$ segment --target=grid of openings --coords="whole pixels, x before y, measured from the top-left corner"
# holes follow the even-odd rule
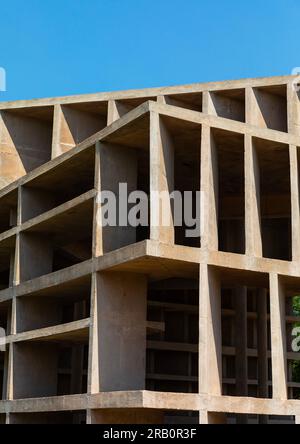
[[[265,399],[268,406],[278,399],[300,400],[300,292],[299,129],[300,101],[289,81],[273,81],[238,82],[166,89],[143,94],[127,93],[78,98],[12,105],[0,109],[0,329],[8,337],[5,347],[0,342],[0,423],[39,423],[132,422],[136,421],[193,424],[200,422],[237,423],[293,423],[300,420],[284,409],[276,416],[260,415],[222,412],[197,411],[196,403],[189,407],[194,394],[216,395],[228,408],[228,397],[239,397],[242,408],[249,397],[258,412],[258,398]],[[171,394],[168,410],[161,405],[156,409],[107,409],[93,408],[87,416],[86,398],[99,393],[146,390]],[[65,396],[65,403],[71,402],[69,395],[78,395],[85,408],[77,405],[68,411],[36,412],[21,410],[6,414],[10,407],[5,403],[33,398],[37,406],[40,398]],[[189,193],[189,216],[187,220],[184,206],[177,208],[172,196],[165,202],[171,214],[171,226],[153,225],[152,217],[161,203],[150,199],[154,191]],[[137,190],[144,192],[147,218],[140,225],[132,226],[122,219],[122,192],[129,194]],[[113,192],[116,198],[115,223],[103,227],[100,222],[106,202],[101,201],[105,191]],[[206,218],[202,235],[189,236],[190,225],[198,216],[199,190],[207,192],[202,209]],[[176,407],[176,392],[188,394],[185,411]],[[133,199],[127,203],[129,212],[137,202]]]
[[[222,347],[223,395],[244,396],[266,398],[272,397],[271,353],[270,334],[270,310],[268,289],[263,286],[254,287],[240,283],[234,285],[233,279],[230,287],[227,283],[221,289],[222,323]]]
[[[187,392],[194,393],[198,392],[198,357],[199,293],[198,284],[196,280],[177,279],[159,281],[149,285],[147,300],[147,318],[148,322],[147,341],[146,385],[149,390],[172,392]]]

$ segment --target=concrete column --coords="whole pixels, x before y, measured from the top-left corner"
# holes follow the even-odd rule
[[[248,392],[248,388],[247,381],[248,377],[247,364],[247,287],[243,286],[237,286],[234,290],[235,311],[236,341],[235,339],[236,349],[236,384],[237,396],[247,396]]]
[[[107,121],[107,125],[109,125],[120,118],[120,115],[118,109],[117,104],[115,100],[109,100],[108,103],[108,108]]]
[[[93,272],[91,279],[91,297],[90,318],[89,341],[88,367],[87,384],[87,393],[98,393],[100,389],[99,368],[99,340],[98,333],[99,327],[98,304],[98,274]]]
[[[258,316],[257,323],[258,345],[258,381],[259,385],[258,389],[259,393],[258,392],[259,397],[264,398],[268,398],[268,338],[267,329],[268,325],[267,314],[267,293],[266,289],[260,288],[257,293],[257,304]]]
[[[299,91],[297,91],[297,85],[290,81],[287,86],[287,103],[288,125],[288,129],[289,133],[293,133],[300,136],[300,108]]]
[[[75,394],[82,393],[82,388],[84,357],[84,344],[76,344],[72,346],[71,369],[72,369],[71,376],[71,394]],[[85,318],[85,302],[83,301],[81,302],[76,302],[74,305],[74,313],[73,317],[74,321],[79,320]]]
[[[7,350],[8,357],[7,374],[7,382],[6,399],[11,401],[14,397],[13,387],[14,388],[13,384],[14,380],[13,357],[13,352],[14,352],[13,348],[14,344],[9,344]]]
[[[174,146],[169,132],[157,113],[151,112],[150,115],[150,200],[150,215],[151,219],[150,234],[151,239],[165,243],[174,244],[175,238],[175,234],[171,202],[169,196],[174,190]],[[159,198],[158,193],[164,193],[164,198],[162,202]],[[162,226],[162,215],[166,216],[165,226]]]
[[[265,399],[269,397],[268,382],[268,330],[267,307],[267,293],[266,289],[260,288],[257,292],[257,310],[258,314],[257,323],[257,340],[258,362],[258,396]],[[264,415],[259,415],[259,424],[268,424],[268,416]]]
[[[262,243],[261,226],[260,203],[260,176],[257,155],[250,135],[245,135],[245,223],[246,245],[246,255],[253,256],[262,257]]]
[[[8,374],[9,356],[9,346],[6,346],[6,350],[4,353],[4,359],[3,378],[2,395],[2,399],[5,400],[7,399],[8,391]]]
[[[219,278],[215,271],[206,264],[200,264],[199,307],[199,392],[203,394],[222,395],[222,348],[221,325],[221,292]]]
[[[202,111],[205,115],[206,114],[216,115],[216,111],[213,104],[210,92],[208,91],[203,91],[202,96]]]
[[[145,386],[146,327],[146,313],[147,281],[145,276],[139,274],[127,273],[108,272],[95,275],[93,279],[92,324],[92,331],[91,352],[89,364],[89,392],[94,393],[101,391],[130,390],[142,390]]]
[[[236,396],[248,396],[248,371],[247,348],[247,287],[243,286],[238,286],[234,289],[235,319],[235,331],[236,359],[235,363],[236,369]],[[247,416],[243,415],[237,415],[237,423],[242,424],[247,423]]]
[[[291,193],[291,213],[292,235],[292,257],[293,261],[300,261],[300,222],[299,199],[299,188],[298,153],[298,149],[296,146],[290,145],[289,149],[290,167]]]
[[[257,126],[264,127],[263,118],[258,106],[256,97],[254,89],[251,87],[246,87],[245,93],[246,103],[246,123]]]
[[[51,159],[52,159],[60,155],[62,152],[60,141],[61,141],[61,134],[62,118],[63,120],[62,114],[61,105],[57,104],[54,105],[53,124],[52,144],[51,155]]]
[[[204,200],[202,207],[202,211],[204,211],[203,220],[203,230],[201,240],[201,247],[211,250],[218,250],[218,168],[217,153],[213,137],[211,133],[211,129],[206,125],[202,125],[201,146],[201,185],[202,197]]]
[[[270,313],[271,325],[272,367],[272,375],[273,397],[275,399],[287,399],[287,370],[286,353],[285,308],[285,302],[284,289],[278,275],[274,273],[270,273]]]
[[[94,187],[97,192],[97,194],[94,200],[93,228],[92,251],[92,256],[97,257],[103,254],[103,239],[102,224],[101,220],[102,216],[101,207],[101,176],[100,155],[101,147],[100,142],[96,142],[95,149],[95,170]]]

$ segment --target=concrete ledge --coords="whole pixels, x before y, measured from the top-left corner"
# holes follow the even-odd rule
[[[134,408],[156,409],[163,410],[175,410],[204,411],[220,413],[253,414],[296,416],[300,416],[300,401],[292,400],[285,400],[214,396],[182,393],[155,392],[143,391],[106,392],[95,394],[88,394],[29,399],[6,401],[0,401],[0,413],[48,412],[55,411],[79,410],[92,409],[111,409]]]

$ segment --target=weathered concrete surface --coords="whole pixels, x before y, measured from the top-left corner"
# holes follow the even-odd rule
[[[299,97],[293,86],[294,76],[281,77],[243,80],[5,103],[0,103],[0,217],[0,322],[7,327],[8,342],[3,365],[3,399],[0,403],[0,423],[40,423],[45,421],[44,413],[52,412],[47,421],[51,423],[86,421],[90,423],[163,423],[166,411],[198,412],[200,424],[227,422],[226,414],[244,415],[257,414],[264,423],[267,415],[300,416],[300,401],[290,399],[298,383],[291,380],[289,361],[300,359],[287,342],[291,323],[299,319],[287,310],[286,301],[300,290],[300,233],[299,178],[300,110]],[[101,190],[116,191],[119,182],[128,182],[130,191],[136,189],[146,171],[140,170],[140,150],[145,150],[148,159],[149,191],[173,191],[176,180],[176,148],[184,151],[191,142],[193,150],[199,150],[199,189],[205,192],[203,233],[200,248],[177,244],[172,217],[169,227],[154,226],[153,219],[161,205],[155,199],[150,206],[151,225],[148,236],[138,243],[136,229],[117,227],[107,229],[101,226]],[[156,306],[167,305],[160,318],[147,320],[147,304],[153,283],[174,279],[195,280],[199,285],[197,302],[182,304],[180,314],[199,316],[197,342],[189,343],[190,320],[181,327],[180,318],[171,329],[167,311],[179,310],[172,293],[187,292],[183,285],[171,288],[171,301],[158,300]],[[195,393],[144,390],[147,384],[146,349],[155,353],[177,353],[177,357],[166,373],[155,371],[158,362],[147,362],[157,384],[168,382],[180,384],[186,379]],[[224,220],[231,236],[237,220],[244,226],[245,254],[219,250]],[[291,257],[263,257],[266,243],[279,244],[281,238],[287,239]],[[244,153],[244,165],[225,160],[240,150]],[[59,362],[63,346],[71,350],[71,364]],[[180,332],[185,329],[185,342],[167,340],[168,335]],[[229,308],[223,306],[228,289],[234,293],[234,304]],[[188,374],[182,374],[182,353],[189,355]],[[187,153],[182,162],[187,176],[193,174]],[[231,357],[236,357],[234,378],[227,375]],[[258,373],[256,378],[249,373],[252,359],[257,360]],[[191,371],[195,355],[199,365],[198,376]],[[268,373],[268,359],[272,360],[272,382]],[[251,396],[252,386],[257,387],[259,399]],[[234,396],[225,395],[233,386],[237,391]],[[257,305],[252,305],[251,290],[255,293]],[[172,212],[171,203],[168,199],[165,206]],[[254,321],[260,326],[255,330],[250,326]],[[227,335],[233,342],[224,344]],[[269,321],[271,348],[268,342]]]

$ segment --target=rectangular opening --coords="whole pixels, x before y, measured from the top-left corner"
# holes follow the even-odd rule
[[[110,135],[101,143],[100,152],[100,166],[101,188],[102,192],[108,192],[103,204],[102,211],[105,225],[102,229],[103,253],[149,238],[149,206],[150,184],[149,133],[149,115],[144,116]],[[136,205],[142,204],[143,211],[135,212]],[[135,194],[139,191],[138,196]]]
[[[14,399],[36,398],[54,396],[87,393],[88,343],[89,333],[88,328],[78,334],[72,335],[71,333],[44,337],[40,337],[22,342],[17,342],[13,344],[14,350]]]
[[[5,301],[0,304],[0,339],[2,340],[0,343],[0,400],[4,400],[7,399],[7,388],[8,366],[8,362],[9,346],[2,342],[6,336],[10,335],[11,331],[11,323],[12,301]]]
[[[189,425],[190,424],[199,424],[199,413],[196,411],[182,411],[178,410],[174,411],[170,410],[164,412],[164,424],[176,425],[183,424]]]
[[[263,415],[256,415],[238,414],[226,413],[225,416],[226,420],[225,424],[267,424],[272,425],[279,424],[277,425],[283,424],[281,425],[287,424],[291,425],[295,424],[295,416]]]
[[[216,116],[238,121],[245,122],[245,89],[232,89],[234,90],[212,91],[208,94],[210,94],[209,112]]]
[[[223,395],[268,398],[272,397],[271,386],[271,355],[270,332],[270,309],[268,275],[236,271],[220,271],[221,291],[222,356]]]
[[[18,190],[16,189],[4,195],[0,199],[0,233],[4,232],[16,226],[17,224],[17,217],[18,195]]]
[[[25,230],[20,233],[20,281],[23,282],[85,261],[91,258],[92,252],[92,234],[93,220],[94,198],[87,196],[88,197],[76,205],[61,211],[49,218],[36,223],[30,224]]]
[[[254,100],[251,119],[254,125],[264,128],[268,128],[284,132],[287,132],[287,89],[286,85],[280,85],[278,86],[274,86],[253,88],[253,98]]]
[[[4,382],[5,376],[5,364],[6,366],[5,358],[5,354],[4,352],[0,350],[0,399],[2,400],[6,399],[5,392],[5,380]]]
[[[88,318],[90,315],[91,276],[85,276],[71,281],[70,281],[24,296],[17,298],[16,311],[16,328],[18,333],[69,323]]]
[[[198,281],[193,279],[173,278],[150,283],[148,288],[147,317],[148,324],[147,337],[146,380],[146,389],[151,390],[173,392],[198,392],[198,365],[199,309]]]
[[[197,227],[196,220],[200,220],[199,213],[200,197],[199,193],[200,187],[201,142],[201,126],[197,124],[164,116],[160,118],[160,126],[162,146],[162,169],[167,178],[167,189],[162,191],[166,191],[171,194],[175,191],[174,198],[171,197],[171,204],[174,229],[175,244],[193,247],[200,247],[200,227]]]
[[[59,146],[56,154],[61,154],[69,150],[80,143],[87,138],[103,129],[107,124],[107,108],[108,104],[105,100],[104,102],[93,102],[75,103],[61,106],[61,119],[59,129]]]
[[[156,101],[156,97],[143,97],[139,98],[125,99],[116,100],[115,102],[116,110],[118,114],[119,118],[120,118],[124,115],[132,110],[137,107],[148,101]]]
[[[253,143],[257,159],[259,174],[259,188],[261,220],[262,248],[264,257],[290,261],[292,257],[291,244],[291,204],[290,173],[289,146],[283,144],[255,138]]]
[[[186,109],[188,109],[199,112],[202,112],[202,93],[200,92],[198,93],[194,93],[172,94],[167,95],[163,96],[165,97],[166,104],[179,107]]]
[[[46,412],[24,413],[10,413],[9,418],[9,423],[12,424],[86,424],[86,411],[78,411],[74,411],[64,412]]]
[[[13,283],[14,276],[15,252],[16,236],[11,236],[4,239],[0,242],[0,291],[7,288],[12,287]]]
[[[28,181],[22,186],[21,193],[21,200],[22,222],[26,221],[58,206],[75,198],[93,189],[94,189],[95,159],[95,149],[92,147],[83,151],[61,163],[57,166],[33,179]]]
[[[1,114],[3,125],[4,137],[9,156],[6,159],[7,176],[3,179],[6,183],[10,183],[50,160],[51,158],[53,123],[53,113],[54,107],[48,106],[41,107],[19,108],[11,110],[2,111]]]
[[[0,328],[5,330],[6,335],[9,335],[11,330],[11,315],[12,305],[11,301],[5,301],[0,304]]]
[[[227,252],[245,254],[245,215],[244,170],[244,139],[243,135],[227,131],[213,129],[211,136],[212,152],[215,153],[214,161],[215,174],[217,185],[215,192],[218,197],[217,205],[219,234],[219,250]]]

